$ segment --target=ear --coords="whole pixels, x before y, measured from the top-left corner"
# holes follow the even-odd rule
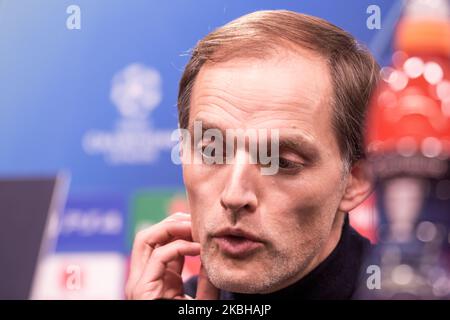
[[[365,160],[360,160],[352,166],[348,179],[347,183],[339,208],[340,211],[347,212],[351,211],[359,205],[372,193],[373,189],[373,181],[371,172],[369,166],[368,162]]]

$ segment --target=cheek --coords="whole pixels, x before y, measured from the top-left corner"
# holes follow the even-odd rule
[[[290,248],[297,250],[299,245],[309,243],[320,237],[323,228],[327,223],[322,215],[320,208],[309,205],[305,207],[304,204],[289,208],[287,211],[281,212],[281,219],[273,220],[269,223],[273,226],[272,231],[274,231],[272,239],[273,239],[281,246]]]
[[[281,240],[275,240],[281,245],[287,241],[302,242],[309,242],[315,239],[319,239],[328,232],[332,224],[339,205],[340,185],[340,179],[333,174],[328,174],[328,179],[318,175],[318,173],[313,175],[305,175],[295,180],[278,184],[272,188],[271,193],[266,195],[268,199],[267,214],[270,218],[269,224],[274,232],[274,239],[283,239]],[[271,212],[276,213],[272,216]]]
[[[199,231],[199,229],[202,227],[198,225],[199,223],[199,218],[198,220],[197,216],[194,215],[191,217],[192,221],[192,232],[191,230],[192,237],[194,242],[200,242]]]
[[[196,208],[200,205],[202,201],[205,197],[203,189],[204,189],[203,184],[204,186],[205,180],[201,174],[198,170],[199,165],[191,164],[189,165],[183,165],[183,179],[188,198],[189,206],[191,213],[196,211]]]
[[[299,177],[298,181],[293,181],[290,186],[284,186],[284,190],[291,190],[289,194],[291,198],[296,200],[298,207],[314,211],[318,210],[327,212],[331,210],[333,215],[337,209],[339,204],[339,200],[342,195],[342,184],[341,169],[333,164],[331,164],[306,172]]]
[[[183,165],[183,178],[187,194],[192,222],[192,236],[194,241],[199,242],[204,239],[205,233],[205,227],[211,217],[208,217],[209,213],[214,214],[214,203],[218,201],[220,195],[216,191],[213,184],[210,181],[210,177],[205,174],[206,170],[202,170],[202,165],[190,164],[192,165]]]
[[[298,202],[290,206],[283,208],[287,211],[280,212],[280,218],[272,219],[268,222],[272,226],[271,237],[274,248],[278,251],[290,256],[305,259],[313,254],[323,245],[324,241],[328,236],[332,223],[334,215],[330,214],[329,210],[319,203],[309,201],[309,203],[302,203]]]

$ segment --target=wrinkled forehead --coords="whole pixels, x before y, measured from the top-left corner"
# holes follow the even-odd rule
[[[223,62],[206,64],[201,68],[194,85],[191,98],[190,113],[190,125],[200,114],[203,119],[218,117],[224,122],[241,126],[294,128],[307,122],[310,126],[317,121],[325,121],[329,123],[331,97],[332,93],[330,74],[327,64],[323,59],[308,52],[303,55],[286,51],[278,55],[262,58],[237,58]]]

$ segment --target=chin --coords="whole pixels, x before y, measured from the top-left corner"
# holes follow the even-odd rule
[[[263,293],[267,289],[262,287],[257,283],[252,280],[247,278],[225,277],[221,274],[219,277],[212,276],[210,279],[214,286],[223,290],[231,292],[249,294]]]
[[[218,261],[210,264],[204,264],[207,275],[213,285],[219,289],[231,292],[252,294],[268,292],[275,285],[269,280],[268,282],[269,277],[264,276],[262,272],[254,271],[258,269],[249,267],[244,269],[231,267],[224,263],[219,263]]]

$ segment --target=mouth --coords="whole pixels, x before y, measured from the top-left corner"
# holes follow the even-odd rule
[[[217,243],[220,250],[226,255],[233,258],[243,258],[248,256],[252,254],[259,249],[264,245],[261,239],[254,235],[248,232],[244,231],[240,229],[225,229],[213,234],[213,240]]]

